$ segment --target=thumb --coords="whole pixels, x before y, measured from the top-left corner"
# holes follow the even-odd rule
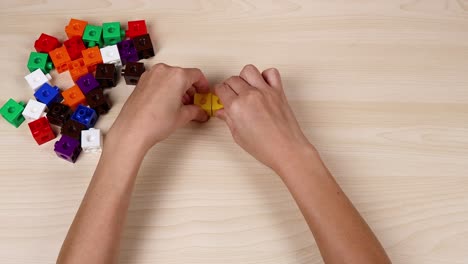
[[[224,109],[219,109],[221,110],[216,111],[215,117],[216,117],[226,122],[227,121],[226,118],[227,120],[226,114]]]
[[[191,121],[206,122],[209,118],[208,114],[200,107],[196,105],[183,105],[180,109],[180,110],[177,123],[178,123],[178,127],[180,127],[186,124]]]

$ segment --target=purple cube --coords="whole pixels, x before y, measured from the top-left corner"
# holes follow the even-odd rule
[[[92,73],[89,73],[79,78],[76,83],[77,83],[78,86],[85,95],[92,90],[98,87],[99,87],[99,83],[95,78]]]
[[[137,51],[134,45],[133,40],[129,39],[131,40],[125,40],[118,43],[117,44],[122,63],[124,65],[128,62],[136,62],[139,60]]]
[[[82,149],[79,141],[66,135],[62,135],[62,136],[59,141],[56,142],[54,146],[54,150],[59,157],[64,159],[70,162],[75,163],[76,160],[81,152]]]

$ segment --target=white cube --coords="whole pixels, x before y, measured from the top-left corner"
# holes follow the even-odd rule
[[[102,135],[100,129],[97,129],[91,128],[88,130],[82,130],[81,133],[81,146],[84,152],[101,152],[102,150]]]
[[[27,122],[30,122],[38,119],[44,116],[46,111],[47,107],[46,105],[42,103],[32,99],[30,99],[27,104],[22,113]]]
[[[41,69],[38,69],[25,76],[25,78],[31,88],[35,91],[39,88],[44,84],[50,81],[53,78],[48,74],[44,74]]]
[[[101,54],[103,62],[103,63],[107,63],[114,64],[117,66],[121,66],[121,59],[119,53],[119,49],[118,51],[117,45],[110,45],[112,46],[107,46],[103,48],[100,49]]]

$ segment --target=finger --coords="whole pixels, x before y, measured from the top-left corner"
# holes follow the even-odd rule
[[[216,111],[215,117],[216,117],[226,122],[227,119],[226,114],[224,109],[219,109],[221,110]]]
[[[180,108],[179,116],[177,121],[178,125],[178,127],[180,127],[186,124],[191,121],[206,122],[209,118],[208,114],[200,107],[196,105],[185,105]]]
[[[279,71],[275,68],[270,68],[264,71],[263,71],[262,75],[266,82],[272,87],[277,90],[283,91],[283,87],[281,77]]]
[[[192,86],[193,87],[191,87],[185,92],[191,97],[193,97],[196,92],[196,88]]]
[[[228,85],[235,93],[239,95],[242,94],[246,93],[246,92],[254,87],[251,86],[244,80],[238,76],[233,76],[229,78],[224,82],[224,83]]]
[[[187,84],[185,88],[186,89],[185,91],[189,90],[192,87],[194,87],[197,93],[209,93],[210,91],[209,87],[209,83],[207,79],[201,70],[196,68],[187,68],[183,70],[186,72],[187,80]]]
[[[191,98],[187,93],[183,95],[182,99],[182,103],[185,105],[187,105],[191,103]]]
[[[237,95],[228,85],[224,84],[216,84],[214,89],[215,93],[219,98],[224,106],[227,107],[231,105],[232,101],[236,99]]]
[[[250,85],[254,87],[261,88],[269,88],[268,84],[267,84],[259,70],[253,65],[251,64],[247,64],[242,70],[240,74],[240,77],[244,80]]]

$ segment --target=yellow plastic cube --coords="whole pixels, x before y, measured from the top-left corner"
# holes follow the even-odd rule
[[[194,104],[199,106],[204,110],[206,111],[209,116],[211,116],[212,111],[211,108],[211,99],[212,95],[211,93],[203,94],[196,93],[194,97]]]

